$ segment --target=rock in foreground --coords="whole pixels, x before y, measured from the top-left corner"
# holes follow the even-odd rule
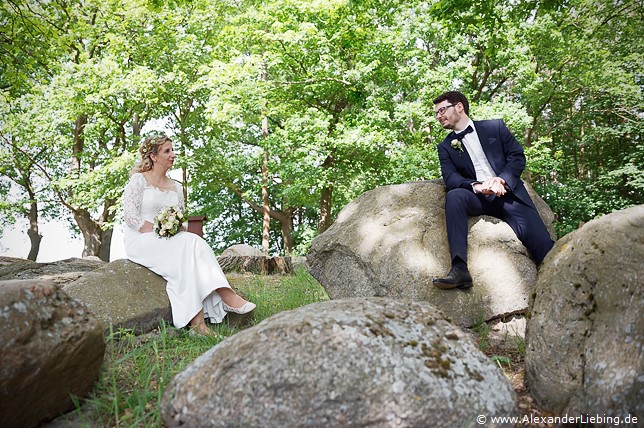
[[[210,427],[255,426],[269,427],[416,426],[474,426],[477,415],[514,415],[516,411],[514,392],[501,372],[462,332],[428,304],[378,298],[338,300],[314,304],[276,315],[255,326],[227,339],[200,357],[174,378],[166,388],[160,412],[167,427],[190,426]]]
[[[33,427],[40,421],[50,419],[72,408],[73,404],[70,395],[85,397],[98,378],[105,350],[102,327],[96,317],[87,310],[81,303],[70,298],[50,281],[26,280],[0,281],[0,312],[2,320],[0,331],[0,427]]]
[[[576,415],[595,414],[624,417],[628,415],[644,416],[644,263],[644,204],[604,216],[592,221],[558,241],[542,265],[531,306],[531,316],[527,324],[526,339],[526,375],[531,391],[539,404],[552,412]]]

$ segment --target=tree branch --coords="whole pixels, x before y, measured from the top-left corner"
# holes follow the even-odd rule
[[[264,212],[262,207],[250,199],[246,197],[242,191],[238,187],[231,183],[224,183],[224,187],[225,186],[236,194],[246,203],[254,210],[261,214]],[[278,211],[269,208],[268,215],[278,221],[282,222],[287,219],[286,215]]]
[[[273,81],[273,83],[281,85],[302,85],[322,82],[325,81],[329,81],[339,83],[341,83],[346,86],[350,86],[353,84],[348,81],[340,79],[327,77],[329,78],[311,79],[300,81]]]
[[[4,136],[5,135],[0,134],[3,140],[13,148],[21,153],[31,161],[33,165],[43,173],[50,183],[54,183],[54,180],[44,168],[27,152],[15,144]],[[55,186],[52,186],[53,191],[58,197],[61,203],[71,211],[76,212],[77,210],[66,201],[63,197],[59,189],[56,189]]]
[[[15,44],[12,39],[7,36],[3,33],[0,33],[0,36],[10,45],[16,47],[25,54],[35,60],[37,64],[39,64],[50,77],[53,77],[53,75],[50,71],[47,65],[42,62],[36,55],[31,52],[27,50],[20,44]],[[20,62],[15,56],[11,55],[18,62]]]
[[[297,64],[298,64],[300,68],[302,73],[307,74],[308,74],[307,70],[303,63],[300,61],[289,52],[284,45],[283,41],[280,40],[279,43],[280,46],[285,55],[293,60]],[[294,70],[292,71],[296,72],[298,71]]]

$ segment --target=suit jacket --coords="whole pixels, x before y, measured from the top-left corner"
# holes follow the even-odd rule
[[[536,209],[520,177],[526,163],[524,152],[522,147],[502,120],[473,121],[483,150],[492,168],[498,176],[504,179],[509,190],[522,202]],[[455,133],[451,132],[437,147],[443,180],[449,191],[460,187],[472,190],[472,183],[476,182],[476,172],[472,161],[464,145],[462,145],[463,152],[450,146],[455,137]]]

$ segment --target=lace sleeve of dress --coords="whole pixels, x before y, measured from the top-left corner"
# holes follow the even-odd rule
[[[130,179],[125,188],[123,199],[124,220],[127,226],[135,230],[139,231],[144,224],[144,220],[141,215],[141,207],[143,195],[145,188],[145,178],[139,173],[135,173]]]
[[[181,211],[185,212],[185,202],[183,194],[183,188],[182,184],[177,181],[175,181],[175,183],[178,195],[179,203],[179,207]]]

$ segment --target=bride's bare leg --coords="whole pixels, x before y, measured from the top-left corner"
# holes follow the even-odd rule
[[[215,289],[222,299],[224,303],[230,307],[237,308],[242,307],[247,301],[242,298],[238,295],[231,289],[226,287],[220,287],[222,288]]]
[[[196,332],[203,335],[210,335],[214,333],[208,327],[205,322],[203,308],[197,315],[190,320],[189,324],[191,329]]]

